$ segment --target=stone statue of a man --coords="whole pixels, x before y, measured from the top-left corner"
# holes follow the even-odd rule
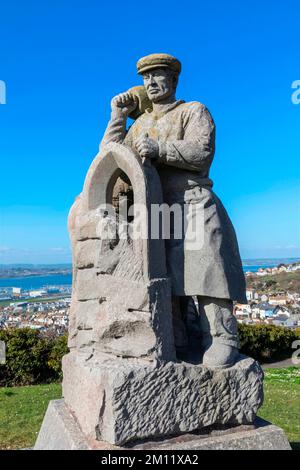
[[[138,152],[141,157],[151,160],[156,167],[162,182],[164,201],[170,205],[177,203],[183,206],[193,204],[195,209],[203,212],[203,238],[196,249],[189,250],[185,242],[185,236],[181,239],[172,238],[166,241],[167,265],[169,275],[171,279],[173,297],[182,300],[191,296],[197,296],[198,300],[203,352],[203,364],[213,367],[229,367],[236,362],[238,355],[238,343],[236,319],[233,315],[233,301],[245,303],[245,281],[235,231],[223,205],[212,190],[212,181],[208,176],[214,155],[215,143],[215,125],[209,112],[204,105],[196,101],[186,103],[176,98],[176,88],[182,64],[175,58],[167,54],[152,54],[137,61],[137,71],[142,77],[148,98],[152,102],[152,106],[139,116],[127,131],[126,126],[127,117],[135,108],[137,103],[133,94],[129,92],[119,94],[111,102],[111,118],[101,144],[101,148],[112,141],[126,145]]]

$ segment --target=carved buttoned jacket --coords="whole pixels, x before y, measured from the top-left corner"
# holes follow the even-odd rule
[[[137,119],[127,132],[125,116],[111,119],[101,143],[101,147],[111,142],[117,142],[128,146],[135,150],[135,142],[142,135],[148,135],[159,143],[159,155],[155,165],[160,176],[164,195],[164,201],[170,205],[175,203],[194,208],[185,217],[185,234],[197,219],[202,224],[197,228],[199,236],[193,246],[187,242],[186,238],[166,240],[167,265],[174,295],[198,295],[230,299],[245,303],[245,281],[235,231],[224,207],[213,191],[209,172],[215,149],[215,125],[207,108],[199,102],[177,101],[164,107],[163,112],[157,113],[149,109]]]

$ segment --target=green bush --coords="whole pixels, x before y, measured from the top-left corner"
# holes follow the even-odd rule
[[[54,339],[53,341],[53,345],[50,352],[47,363],[49,368],[55,372],[57,379],[63,380],[62,379],[62,375],[61,362],[62,358],[68,351],[67,341],[68,341],[67,335],[63,335],[65,336],[60,336]]]
[[[26,385],[50,382],[61,379],[61,358],[68,351],[66,337],[49,338],[44,334],[38,331],[27,328],[16,329],[11,328],[6,330],[0,330],[0,339],[6,343],[6,363],[0,366],[0,386],[7,386]]]
[[[300,326],[298,327],[294,330],[294,331],[297,336],[298,339],[300,339]]]
[[[293,351],[292,346],[293,341],[299,339],[299,334],[296,330],[292,330],[287,328],[264,324],[254,325],[239,324],[238,326],[241,349],[241,353],[245,354],[253,358],[262,362],[265,362],[284,359],[292,356]]]

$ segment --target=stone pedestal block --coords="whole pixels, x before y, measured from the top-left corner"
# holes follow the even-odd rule
[[[111,450],[125,451],[129,450],[160,451],[170,450],[174,451],[221,450],[290,450],[291,448],[287,439],[282,429],[258,418],[256,420],[253,425],[247,426],[225,427],[222,429],[207,429],[200,433],[191,433],[169,438],[152,441],[147,441],[136,443],[121,447],[113,445],[103,441],[88,440],[81,430],[76,420],[63,400],[54,400],[50,402],[34,450]]]
[[[85,354],[71,353],[64,357],[64,376],[63,393],[67,406],[74,413],[83,432],[90,439],[97,439],[120,445],[130,441],[189,432],[216,424],[232,425],[253,423],[257,410],[262,403],[263,395],[262,385],[263,373],[258,363],[252,359],[242,357],[233,367],[225,369],[210,369],[204,366],[181,362],[170,362],[163,365],[146,363],[139,360],[112,359],[103,357],[89,357]]]

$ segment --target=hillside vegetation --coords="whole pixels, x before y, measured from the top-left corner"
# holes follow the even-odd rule
[[[300,293],[300,270],[290,272],[283,272],[278,274],[262,276],[251,276],[247,277],[247,287],[255,290],[259,292],[267,292],[269,291],[273,293],[278,292],[284,291],[288,291],[292,293]]]

